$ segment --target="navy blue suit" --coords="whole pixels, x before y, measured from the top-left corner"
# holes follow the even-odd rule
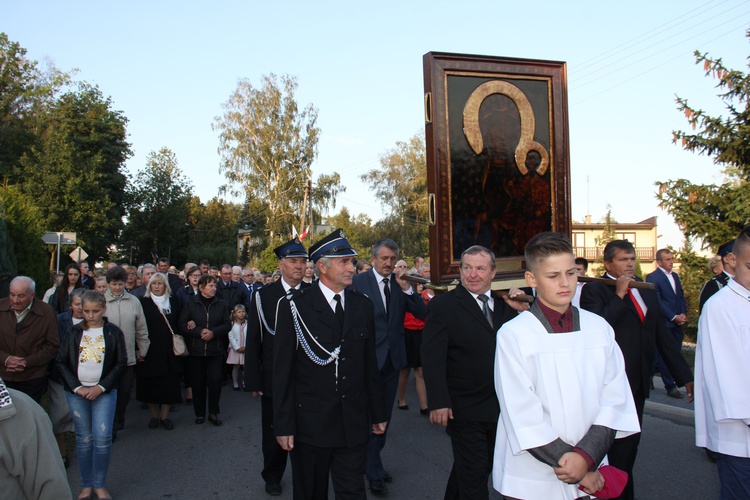
[[[681,346],[683,339],[683,331],[681,326],[676,324],[671,320],[676,316],[682,314],[686,314],[686,301],[681,283],[677,274],[673,272],[670,273],[675,282],[675,290],[673,290],[668,278],[662,270],[657,268],[655,271],[646,276],[646,282],[653,283],[656,287],[656,291],[659,302],[661,312],[667,328],[670,333]],[[666,389],[668,391],[676,387],[676,383],[658,351],[656,351],[653,369],[654,373],[658,372],[660,373]]]
[[[369,297],[374,306],[375,332],[375,350],[382,383],[382,389],[388,422],[391,422],[392,410],[394,405],[397,388],[399,372],[407,363],[404,339],[404,319],[407,310],[420,319],[425,319],[427,312],[427,308],[420,296],[416,293],[406,294],[396,281],[394,273],[389,276],[390,298],[389,308],[390,314],[387,314],[378,282],[383,280],[373,269],[354,276],[351,288]],[[383,479],[384,473],[380,452],[385,445],[387,430],[385,435],[371,435],[368,443],[366,476],[369,481]]]

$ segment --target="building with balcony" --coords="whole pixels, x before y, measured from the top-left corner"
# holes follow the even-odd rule
[[[640,261],[642,272],[648,273],[656,269],[655,257],[657,249],[657,216],[635,223],[616,223],[612,224],[617,239],[626,239],[632,243],[636,250],[636,257]],[[605,223],[591,223],[591,216],[587,215],[584,223],[572,222],[572,243],[576,257],[583,257],[592,262],[602,258],[603,246],[596,246],[597,239],[601,237],[605,229]]]

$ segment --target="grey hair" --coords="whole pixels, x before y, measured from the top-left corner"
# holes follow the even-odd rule
[[[331,257],[323,257],[319,258],[318,262],[323,264],[327,269],[331,267],[332,264]],[[317,272],[317,263],[316,265],[316,274]]]
[[[171,288],[168,281],[167,277],[162,273],[157,272],[151,277],[144,293],[144,297],[151,297],[150,289],[151,285],[154,281],[162,281],[165,285],[165,295],[171,295]]]
[[[156,270],[156,266],[152,264],[148,263],[142,266],[140,271],[142,277],[143,272],[148,268],[152,268],[155,270]]]
[[[391,238],[386,238],[379,241],[374,244],[371,253],[373,257],[377,257],[381,247],[385,247],[391,250],[397,255],[399,254],[399,249],[397,244]]]
[[[470,247],[463,251],[461,255],[460,262],[463,266],[464,256],[469,255],[486,254],[490,257],[491,265],[491,269],[496,269],[496,262],[494,253],[490,249],[480,245],[475,245]]]
[[[418,271],[422,271],[425,267],[430,267],[430,263],[426,261],[423,261],[419,266]]]
[[[11,285],[18,283],[24,283],[27,287],[27,291],[32,293],[35,292],[35,281],[31,278],[27,276],[18,276],[11,281]]]
[[[233,266],[232,269],[233,272],[238,271],[242,272],[242,267],[240,266]]]
[[[71,291],[69,295],[68,302],[68,306],[69,308],[72,304],[74,298],[78,297],[82,298],[84,293],[89,290],[85,287],[80,287]]]

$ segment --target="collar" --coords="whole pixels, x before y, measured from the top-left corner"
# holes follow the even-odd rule
[[[657,265],[657,268],[662,271],[665,275],[670,276],[671,276],[672,272],[673,271],[668,271],[663,268],[662,267]]]
[[[376,271],[374,267],[373,266],[372,270],[374,277],[375,275],[376,280],[378,283],[382,283],[382,279],[387,278],[390,280],[391,278],[391,274],[390,274],[386,276],[382,275],[378,272]]]
[[[326,286],[319,280],[318,280],[319,287],[329,305],[333,304],[335,294],[337,293]],[[341,304],[345,309],[345,290],[338,293],[341,297]]]
[[[750,301],[750,291],[742,285],[737,282],[733,279],[731,279],[727,286],[734,292],[741,297],[749,301]]]
[[[299,290],[300,288],[300,283],[296,286],[292,286],[285,281],[283,275],[280,279],[281,282],[285,293],[288,293],[290,289],[294,289]]]
[[[491,304],[492,304],[493,298],[491,294],[491,290],[487,290],[487,291],[480,295],[485,295],[489,297],[490,301],[487,302]],[[478,296],[481,294],[476,294],[472,292],[467,289],[467,291],[474,299],[478,301]]]
[[[540,309],[551,325],[555,333],[567,333],[573,331],[573,320],[572,307],[569,306],[565,312],[561,313],[545,305],[540,299],[534,302],[537,303]]]

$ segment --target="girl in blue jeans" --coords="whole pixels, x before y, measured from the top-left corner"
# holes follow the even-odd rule
[[[56,360],[56,366],[64,382],[67,400],[73,420],[76,436],[77,457],[80,471],[82,489],[78,499],[111,499],[105,485],[110,456],[114,415],[117,397],[117,383],[127,364],[127,357],[124,336],[121,330],[104,318],[106,303],[104,296],[96,291],[87,291],[81,296],[84,320],[73,328],[70,334],[64,339]]]

